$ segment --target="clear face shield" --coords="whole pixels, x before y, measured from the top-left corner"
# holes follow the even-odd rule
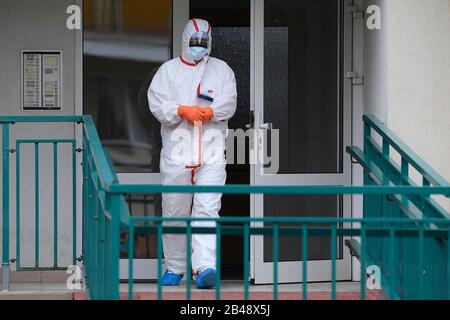
[[[195,61],[199,61],[203,59],[206,55],[208,51],[209,39],[209,35],[205,32],[201,31],[203,32],[198,32],[194,34],[191,38],[189,42],[189,50],[192,56],[192,57]]]
[[[198,32],[193,35],[192,36],[189,43],[189,47],[199,47],[203,48],[208,49],[209,41],[209,36],[206,32],[202,31],[201,31],[199,32]]]

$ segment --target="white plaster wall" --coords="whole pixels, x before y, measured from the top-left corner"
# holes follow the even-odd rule
[[[81,38],[81,31],[67,30],[66,25],[66,8],[73,4],[81,5],[82,0],[15,0],[0,0],[0,115],[73,115],[80,110],[81,96],[81,59],[82,55]],[[61,50],[63,67],[63,98],[61,111],[21,111],[20,99],[21,73],[21,50]],[[40,180],[39,186],[40,214],[39,232],[40,266],[49,267],[53,265],[53,146],[43,145],[39,156]],[[21,154],[21,231],[20,229],[22,267],[34,267],[35,222],[34,215],[35,210],[34,187],[34,146],[24,148]],[[58,168],[60,175],[58,181],[59,188],[58,203],[58,238],[59,244],[58,257],[60,266],[72,264],[72,222],[71,153],[67,146],[62,146],[60,150]],[[11,126],[10,147],[15,147],[15,140],[21,138],[74,138],[75,129],[73,124],[17,124]],[[10,257],[17,258],[16,249],[16,231],[15,154],[10,159]],[[0,204],[4,201],[0,191]],[[3,177],[0,166],[0,180]],[[82,156],[78,155],[77,164]],[[0,227],[0,245],[2,231]],[[12,271],[16,267],[12,264]],[[1,213],[0,220],[3,225]]]
[[[366,13],[368,6],[376,5],[380,7],[381,11],[381,30],[369,30],[366,26],[366,21],[364,21],[364,87],[363,91],[364,101],[364,113],[376,115],[381,121],[386,122],[388,118],[388,62],[389,20],[388,3],[393,0],[364,0],[363,8]]]
[[[390,128],[417,153],[450,182],[450,0],[390,0],[386,1],[388,16],[388,41],[387,56],[389,61],[387,82],[388,108],[388,123]],[[444,200],[444,205],[449,207],[448,200]]]

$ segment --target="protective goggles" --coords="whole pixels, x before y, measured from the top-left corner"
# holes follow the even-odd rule
[[[191,38],[189,43],[189,47],[199,47],[208,48],[209,40],[209,36],[206,32],[202,31],[195,33]]]

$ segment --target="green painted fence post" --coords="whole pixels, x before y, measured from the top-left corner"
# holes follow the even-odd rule
[[[337,248],[337,228],[335,224],[332,224],[331,229],[331,281],[332,287],[331,298],[332,300],[336,300],[336,262],[337,252],[336,254]]]
[[[308,280],[307,274],[308,274],[307,268],[308,262],[308,224],[304,223],[302,227],[302,263],[303,267],[302,274],[302,292],[303,300],[307,300],[308,298],[308,294],[307,290]]]
[[[39,143],[35,142],[35,268],[39,268],[39,215],[40,217],[39,208],[39,197],[40,199],[39,192]]]
[[[162,245],[163,227],[161,223],[160,222],[157,226],[157,279],[157,299],[162,301],[163,297],[162,286],[161,280],[162,274],[162,249],[163,251]]]
[[[53,256],[54,261],[53,264],[56,268],[58,264],[58,240],[57,242],[58,236],[58,227],[57,229],[58,223],[58,150],[58,145],[55,141],[53,144],[53,172],[54,170],[53,177],[54,181],[53,188],[53,200],[54,218],[53,225],[54,229],[53,242],[53,250],[54,258]]]
[[[111,220],[110,224],[111,228],[111,252],[110,261],[111,279],[110,277],[111,285],[111,291],[110,295],[112,300],[119,300],[120,298],[119,278],[120,248],[120,232],[119,228],[120,204],[120,199],[121,195],[109,195],[111,198]]]
[[[273,300],[278,300],[278,276],[279,244],[279,226],[276,222],[273,226],[273,275],[274,285],[273,296]]]
[[[217,222],[216,227],[216,291],[216,300],[220,300],[221,298],[221,287],[220,289],[221,283],[221,248],[222,228],[222,224],[219,222]]]
[[[16,270],[20,269],[21,263],[21,258],[20,260],[21,255],[20,250],[21,243],[20,234],[20,220],[21,222],[20,213],[21,208],[20,203],[21,178],[20,173],[20,143],[16,143],[16,198]]]
[[[249,276],[249,263],[250,263],[249,259],[250,253],[249,254],[250,246],[250,228],[249,223],[245,223],[244,228],[243,240],[244,246],[244,256],[243,260],[244,268],[243,278],[244,282],[244,300],[249,300],[249,282],[248,284]]]
[[[360,246],[361,250],[360,263],[360,300],[365,300],[366,298],[366,246],[367,248],[366,241],[366,225],[363,221],[360,225],[361,231],[361,239],[360,237],[361,242]]]
[[[76,181],[77,177],[77,171],[76,160],[77,158],[76,143],[72,141],[72,200],[72,232],[73,236],[72,243],[72,255],[73,263],[75,266],[77,259],[77,230],[77,185]]]
[[[3,213],[2,227],[3,237],[2,242],[3,246],[2,255],[2,290],[9,290],[9,273],[10,269],[9,244],[9,123],[2,123],[2,172],[3,180],[2,197],[3,207],[2,205]]]
[[[448,228],[447,243],[447,291],[447,300],[450,300],[450,228]]]
[[[129,300],[133,300],[134,280],[134,266],[133,262],[134,258],[134,222],[131,218],[130,220],[128,240],[128,248],[129,270],[129,277],[128,282],[129,280],[128,293],[128,298]]]
[[[192,252],[192,248],[191,244],[192,240],[192,236],[191,221],[187,221],[186,230],[186,300],[191,300],[191,290],[192,268],[191,264]]]

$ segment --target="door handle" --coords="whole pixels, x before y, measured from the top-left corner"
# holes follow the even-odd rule
[[[265,124],[260,124],[259,127],[259,129],[272,130],[273,126],[272,123],[263,123]]]
[[[250,120],[249,122],[251,123],[246,124],[245,127],[246,129],[250,129],[254,127],[254,112],[255,111],[251,110],[249,116]]]

